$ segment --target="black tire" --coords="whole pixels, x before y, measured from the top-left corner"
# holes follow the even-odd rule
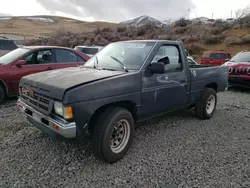
[[[133,140],[135,130],[134,129],[134,120],[132,114],[127,110],[123,108],[117,107],[110,107],[105,110],[98,118],[92,130],[91,131],[91,142],[92,150],[95,156],[100,159],[106,162],[111,163],[117,162],[118,160],[122,159],[127,152],[131,145]],[[128,136],[124,136],[125,140],[123,145],[124,147],[121,151],[115,152],[112,150],[111,143],[115,143],[111,141],[111,136],[113,132],[115,127],[119,121],[123,121],[128,123],[130,124],[125,127],[129,126],[130,128],[129,134],[125,134]],[[121,125],[124,126],[124,124]]]
[[[217,95],[215,90],[211,88],[205,88],[203,92],[202,96],[199,102],[196,104],[195,109],[196,114],[199,118],[204,119],[210,119],[213,115],[215,111],[217,103]],[[214,105],[211,106],[213,106],[214,106],[212,109],[212,107],[208,110],[207,106],[209,102],[208,100],[212,98],[209,97],[212,97],[214,101]],[[211,104],[210,102],[210,106]]]
[[[5,92],[2,86],[0,86],[0,103],[1,105],[4,101],[5,97]]]

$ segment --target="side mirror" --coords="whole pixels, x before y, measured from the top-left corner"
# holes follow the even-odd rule
[[[165,72],[165,65],[161,62],[154,62],[152,63],[151,64],[151,69],[152,73],[160,74],[164,74]]]
[[[21,66],[26,64],[26,61],[24,60],[18,60],[16,63],[17,68],[18,67],[23,67]]]

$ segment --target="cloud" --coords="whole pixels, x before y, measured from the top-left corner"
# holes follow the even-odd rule
[[[118,22],[133,18],[146,14],[160,20],[173,19],[189,16],[190,10],[195,8],[195,6],[191,0],[125,0],[88,0],[35,0],[43,7],[52,14],[58,12],[62,12],[72,16],[76,16],[80,18],[88,17],[92,17],[96,20],[102,20],[113,21]]]
[[[10,14],[0,13],[0,16],[13,16]]]

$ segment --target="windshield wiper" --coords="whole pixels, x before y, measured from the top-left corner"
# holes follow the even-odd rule
[[[123,69],[127,72],[130,72],[128,70],[122,62],[118,59],[115,57],[111,56],[109,57],[113,59],[120,64]]]

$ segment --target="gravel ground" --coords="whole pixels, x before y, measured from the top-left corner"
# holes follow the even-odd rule
[[[250,91],[231,90],[219,94],[217,110],[212,119],[203,121],[196,118],[190,110],[154,119],[138,127],[132,147],[127,154],[124,159],[112,165],[101,162],[92,155],[88,139],[68,141],[54,141],[26,122],[24,118],[19,114],[15,105],[15,100],[10,101],[0,107],[0,187],[89,187],[173,187],[186,188],[190,187],[209,188],[250,188]]]

